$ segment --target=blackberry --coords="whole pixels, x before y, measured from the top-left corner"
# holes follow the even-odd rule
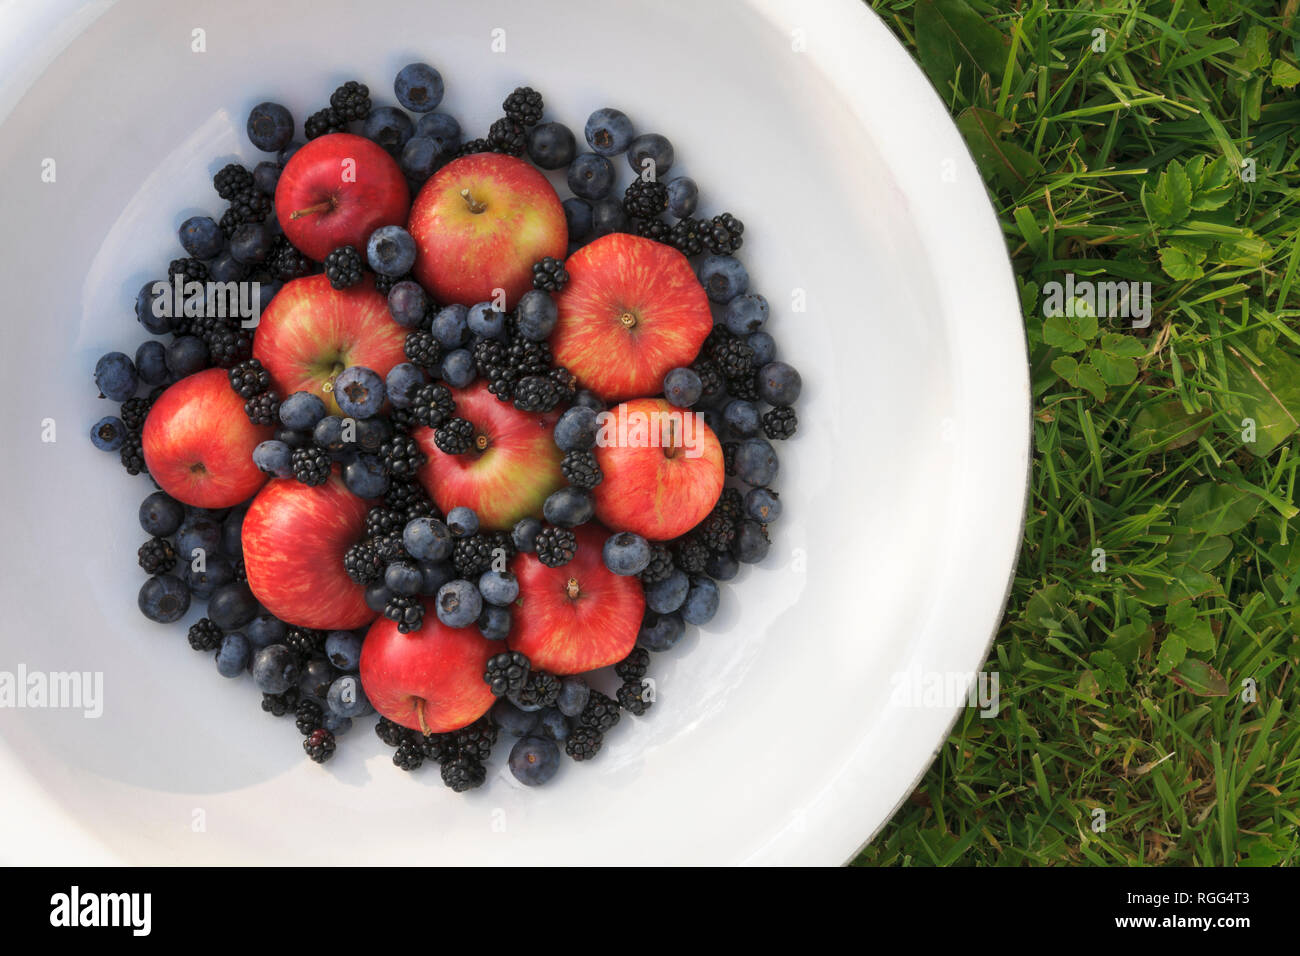
[[[642,647],[634,647],[625,658],[614,666],[615,673],[625,681],[640,681],[648,672],[650,660],[650,653]]]
[[[374,284],[376,291],[386,296],[394,285],[399,282],[410,280],[412,276],[408,273],[401,276],[394,277],[381,274],[375,274],[374,280]]]
[[[231,203],[227,211],[237,224],[263,222],[270,214],[273,207],[272,197],[266,195],[251,187],[239,192],[231,199]]]
[[[304,659],[308,659],[323,652],[326,636],[325,632],[304,627],[290,626],[282,643]]]
[[[177,558],[177,554],[173,546],[167,539],[159,537],[153,537],[138,548],[138,564],[147,574],[154,575],[169,571],[174,568]]]
[[[441,360],[442,352],[441,345],[430,331],[418,330],[406,334],[403,348],[407,359],[414,364],[425,369],[434,370],[438,368]]]
[[[705,243],[710,252],[717,255],[730,255],[743,246],[742,234],[744,229],[744,223],[729,213],[723,213],[714,217],[706,228]]]
[[[271,389],[260,393],[245,402],[244,410],[251,423],[255,425],[274,425],[279,423],[279,409],[280,401],[277,393]]]
[[[332,107],[326,107],[308,116],[304,123],[304,135],[307,140],[311,140],[327,134],[345,131],[346,123],[343,117]]]
[[[225,166],[213,176],[214,187],[219,197],[225,200],[230,200],[238,193],[244,190],[253,188],[254,182],[252,173],[241,165],[232,163]]]
[[[442,733],[423,736],[419,739],[425,759],[442,764],[457,757],[457,747],[454,733]]]
[[[724,470],[726,475],[733,478],[737,473],[735,460],[739,447],[739,443],[732,441],[722,443],[722,449],[724,460]]]
[[[392,721],[381,715],[375,727],[376,735],[388,746],[395,747],[412,739],[414,732],[407,728]]]
[[[647,180],[637,177],[628,186],[624,193],[623,206],[629,217],[647,220],[655,219],[668,208],[668,194],[666,185],[656,180]]]
[[[646,568],[641,571],[638,576],[643,585],[653,584],[666,579],[672,574],[674,566],[671,553],[666,546],[659,544],[651,544],[651,558]]]
[[[463,757],[458,757],[442,764],[440,774],[444,784],[455,792],[459,793],[474,789],[482,785],[486,779],[486,771],[482,764]]]
[[[261,705],[263,711],[277,717],[281,717],[293,710],[300,698],[300,692],[297,687],[291,687],[279,694],[264,693]]]
[[[715,325],[703,344],[703,350],[725,378],[730,379],[753,373],[754,349],[722,325]]]
[[[577,762],[592,759],[599,751],[603,741],[603,736],[599,731],[583,726],[579,726],[573,730],[565,741],[565,753]]]
[[[333,460],[328,452],[316,445],[292,450],[291,465],[294,478],[305,485],[312,486],[324,485],[329,479]]]
[[[692,256],[701,254],[705,248],[707,227],[705,223],[698,219],[691,217],[687,217],[677,221],[671,228],[669,243],[685,255]]]
[[[387,421],[395,433],[408,434],[419,425],[409,409],[392,408]]]
[[[371,584],[379,580],[384,572],[384,566],[373,544],[369,540],[356,543],[348,549],[344,557],[344,567],[350,579],[363,586]]]
[[[519,87],[506,97],[502,105],[505,115],[515,123],[523,127],[530,127],[540,123],[543,115],[544,102],[541,94],[529,87]]]
[[[579,725],[604,733],[617,724],[621,716],[618,702],[593,688],[590,692],[587,704],[578,718]]]
[[[569,276],[562,262],[548,255],[532,266],[534,288],[551,292],[560,291],[568,284]]]
[[[493,339],[482,339],[472,346],[471,352],[478,375],[492,383],[500,379],[513,380],[514,374],[511,364],[509,347],[503,342]]]
[[[190,626],[187,637],[190,645],[196,651],[210,651],[215,650],[220,646],[223,635],[220,627],[207,617],[203,617]]]
[[[535,544],[537,557],[543,565],[553,568],[563,566],[571,561],[575,555],[577,546],[576,537],[571,530],[555,527],[545,527],[538,533]]]
[[[523,127],[508,117],[503,117],[492,122],[487,139],[493,151],[516,157],[520,156],[524,153],[527,143],[527,133]]]
[[[726,379],[726,389],[732,397],[752,402],[759,400],[760,394],[755,370],[751,369],[742,375]]]
[[[530,668],[529,658],[517,651],[497,654],[487,661],[483,678],[496,698],[520,692],[529,678]]]
[[[551,368],[553,361],[553,355],[547,342],[533,342],[521,338],[513,342],[505,351],[505,364],[520,377],[531,375],[545,375]]]
[[[119,458],[123,466],[130,475],[137,475],[146,471],[141,438],[138,434],[128,432],[125,436],[119,452]]]
[[[796,433],[798,421],[794,408],[787,406],[776,406],[762,416],[762,423],[764,434],[771,440],[788,439]]]
[[[635,680],[625,680],[616,692],[617,702],[624,709],[637,716],[644,715],[652,705],[654,699],[649,696],[649,690],[639,678]]]
[[[706,358],[699,358],[690,366],[700,378],[702,387],[701,398],[711,398],[721,393],[725,387],[725,381],[718,367],[710,360]]]
[[[142,429],[146,418],[153,403],[151,399],[144,397],[133,397],[122,403],[119,415],[124,425],[129,431],[139,433]]]
[[[170,261],[168,269],[168,279],[172,280],[177,274],[183,276],[183,282],[193,281],[204,282],[208,277],[208,269],[202,261],[194,258],[180,258]]]
[[[736,534],[735,519],[730,519],[718,513],[715,508],[697,528],[695,533],[709,552],[724,553],[728,552]]]
[[[555,387],[562,403],[572,403],[576,397],[577,387],[577,377],[564,366],[556,366],[547,373]]]
[[[555,382],[545,375],[530,375],[519,379],[514,388],[514,406],[521,411],[530,412],[547,412],[555,408],[560,403],[560,391]]]
[[[407,739],[397,745],[392,758],[393,764],[403,771],[412,772],[418,769],[422,766],[424,759],[423,749],[418,739]]]
[[[555,675],[544,671],[533,671],[528,677],[522,689],[517,692],[517,699],[519,703],[528,706],[552,707],[555,703],[561,690],[561,680]]]
[[[460,146],[456,154],[456,158],[486,152],[492,151],[492,145],[488,140],[479,138],[467,141]]]
[[[595,488],[603,479],[603,475],[594,454],[589,450],[576,450],[571,450],[565,454],[561,464],[561,470],[565,478],[571,485],[589,490]]]
[[[362,121],[369,115],[371,108],[368,86],[351,80],[338,87],[330,96],[330,108],[344,121]]]
[[[452,555],[452,561],[458,576],[468,580],[477,580],[478,576],[491,567],[494,545],[494,539],[486,534],[476,534],[456,540]]]
[[[400,633],[405,634],[421,629],[425,612],[424,605],[418,596],[393,595],[386,603],[383,613],[386,618],[395,622]]]
[[[295,726],[303,736],[310,736],[316,729],[320,728],[323,717],[322,707],[314,701],[307,699],[303,699],[297,705],[295,712]]]
[[[342,290],[358,284],[363,279],[363,261],[361,255],[354,246],[345,245],[332,250],[326,257],[323,264],[326,276],[334,289]]]
[[[268,262],[269,268],[275,277],[282,280],[287,280],[307,275],[312,269],[311,261],[290,243],[286,237],[280,235],[274,242]]]
[[[638,236],[670,245],[672,244],[672,227],[662,219],[656,218],[647,219],[639,218],[632,218],[630,225],[630,231]]]
[[[680,537],[675,544],[674,556],[677,566],[690,575],[698,575],[703,574],[710,554],[710,549],[701,538],[693,533]]]
[[[430,517],[441,518],[441,513],[422,486],[417,481],[399,481],[390,483],[389,490],[383,499],[385,508],[400,515],[407,521],[419,517]]]
[[[248,331],[235,326],[224,326],[215,330],[205,337],[209,350],[212,363],[216,368],[230,369],[248,359],[252,351],[252,336]]]
[[[411,406],[412,415],[419,424],[436,429],[445,423],[455,413],[455,404],[448,387],[438,383],[431,383],[423,386],[418,390]]]
[[[305,752],[311,760],[317,763],[323,763],[333,755],[336,749],[336,740],[334,734],[322,727],[317,727],[303,740],[303,747]]]
[[[435,431],[435,443],[440,450],[447,454],[458,455],[468,453],[474,446],[474,427],[469,421],[454,416]]]
[[[380,560],[385,566],[394,562],[410,560],[411,557],[404,547],[401,531],[376,536],[369,539],[375,549]]]
[[[232,388],[239,396],[247,400],[269,389],[271,385],[271,376],[259,360],[249,359],[232,366],[227,374]]]
[[[397,434],[380,444],[379,457],[386,467],[390,476],[397,478],[412,478],[427,461],[427,457],[413,438],[408,435]]]
[[[401,512],[385,505],[374,507],[368,510],[364,519],[365,532],[367,536],[379,536],[402,531],[406,522]]]
[[[459,756],[477,762],[486,762],[490,757],[492,748],[498,739],[498,730],[487,717],[481,717],[471,724],[454,732],[454,740]]]
[[[231,239],[235,231],[241,222],[235,210],[228,207],[223,213],[219,220],[219,227],[225,239],[227,240]]]
[[[509,561],[519,552],[515,546],[511,532],[507,531],[498,531],[488,534],[491,546],[490,550],[495,560],[498,550],[504,554],[504,560]]]

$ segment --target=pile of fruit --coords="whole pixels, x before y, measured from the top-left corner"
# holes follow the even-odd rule
[[[189,217],[178,230],[185,254],[138,294],[136,316],[151,336],[134,354],[104,354],[93,372],[101,397],[122,405],[91,428],[92,442],[158,486],[141,504],[140,610],[154,622],[180,622],[196,597],[208,604],[187,635],[226,678],[251,674],[269,714],[294,714],[308,756],[323,763],[355,720],[378,711],[377,732],[404,771],[433,760],[456,792],[481,786],[499,732],[515,738],[508,767],[523,784],[540,785],[557,773],[562,752],[577,761],[593,758],[624,710],[640,717],[655,701],[648,660],[717,612],[720,583],[768,554],[768,525],[780,515],[774,442],[794,435],[800,379],[763,328],[770,310],[737,258],[744,227],[733,215],[697,216],[698,188],[688,176],[667,177],[675,154],[665,136],[638,133],[623,112],[598,109],[584,127],[585,152],[565,125],[544,121],[542,96],[528,87],[514,90],[485,138],[464,141],[458,120],[439,110],[444,82],[433,67],[412,63],[396,76],[397,107],[373,106],[367,86],[349,81],[304,122],[304,145],[285,106],[262,102],[248,116],[249,140],[275,160],[220,168],[212,183],[228,206],[220,218]],[[611,667],[619,685],[612,697],[591,685],[592,672]],[[624,156],[634,176],[620,192],[617,157]],[[549,177],[562,173],[572,197],[561,201]]]

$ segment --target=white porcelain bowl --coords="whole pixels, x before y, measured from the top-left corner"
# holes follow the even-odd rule
[[[0,855],[6,862],[259,863],[843,863],[886,820],[925,769],[955,716],[956,705],[912,709],[891,694],[899,675],[977,671],[1001,613],[1018,544],[1027,473],[1029,399],[1021,321],[1003,241],[976,171],[937,96],[886,28],[857,0],[807,4],[796,0],[449,4],[416,0],[189,3],[7,3],[0,12],[0,181],[7,305],[2,489],[6,508],[0,672],[102,672],[103,714],[94,720],[73,709],[0,708]],[[221,212],[209,176],[228,160],[258,161],[242,130],[249,106],[270,97],[290,105],[299,121],[339,82],[357,75],[388,103],[395,70],[416,59],[437,64],[448,85],[444,106],[472,131],[484,131],[509,89],[526,82],[544,91],[549,115],[579,130],[591,109],[614,104],[675,142],[678,166],[699,181],[708,213],[731,210],[747,223],[742,258],[774,309],[770,328],[805,380],[800,436],[784,446],[779,486],[785,507],[769,558],[727,586],[720,615],[653,663],[660,699],[646,719],[626,718],[593,764],[570,766],[540,791],[516,785],[497,754],[487,786],[465,797],[446,791],[434,772],[398,773],[364,721],[323,769],[304,760],[291,722],[262,714],[252,682],[221,680],[177,628],[149,624],[136,610],[137,503],[152,487],[89,445],[87,427],[110,408],[90,383],[94,359],[107,349],[133,350],[143,334],[132,313],[135,291],[180,253],[174,230],[187,215]],[[42,441],[45,419],[54,420],[57,441]],[[193,30],[202,29],[207,51],[193,51]]]

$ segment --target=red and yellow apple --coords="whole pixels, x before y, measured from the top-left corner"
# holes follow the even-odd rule
[[[266,481],[266,476],[252,463],[253,448],[273,435],[272,427],[252,425],[244,411],[244,401],[231,389],[226,371],[214,368],[195,373],[169,386],[154,403],[146,419],[142,436],[144,459],[149,472],[168,494],[186,504],[204,508],[228,508],[249,499]]]

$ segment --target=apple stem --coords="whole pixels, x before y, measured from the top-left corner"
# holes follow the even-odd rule
[[[487,208],[486,204],[473,198],[468,188],[463,188],[460,193],[470,211],[477,214],[484,212]]]
[[[477,450],[481,452],[486,450],[489,444],[489,440],[487,436],[483,434],[480,434],[475,437],[474,443]]]
[[[580,593],[580,586],[578,580],[572,576],[566,583],[566,594],[571,599],[576,599]]]
[[[620,317],[621,324],[626,328],[631,329],[637,324],[637,318],[632,312],[624,312]]]
[[[327,200],[309,207],[294,211],[290,215],[290,220],[296,220],[307,215],[330,211],[333,207],[333,201]]]
[[[418,723],[424,736],[430,736],[431,732],[428,726],[425,718],[424,709],[425,702],[423,698],[417,698],[415,705]]]
[[[668,422],[669,430],[669,441],[664,453],[666,458],[671,459],[675,457],[677,447],[676,442],[676,437],[675,422],[670,418]]]

